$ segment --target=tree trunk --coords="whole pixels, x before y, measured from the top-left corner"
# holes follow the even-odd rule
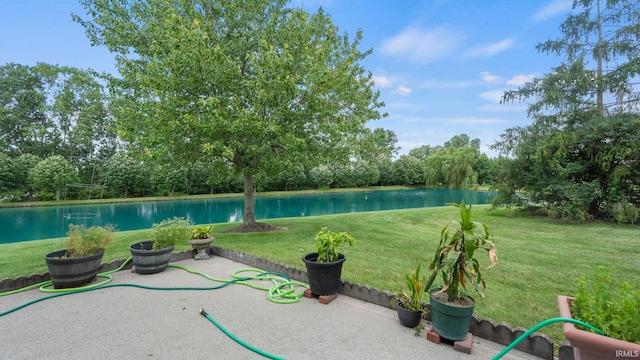
[[[244,186],[244,210],[243,225],[253,225],[256,223],[254,210],[255,206],[254,201],[254,187],[253,178],[252,174],[248,172],[243,172]]]

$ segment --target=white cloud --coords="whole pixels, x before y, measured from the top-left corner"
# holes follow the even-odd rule
[[[457,48],[460,41],[458,36],[443,27],[431,30],[425,30],[410,26],[405,28],[398,34],[383,41],[380,47],[380,51],[388,56],[401,57],[417,63],[425,63],[434,61],[445,57],[451,53]]]
[[[403,85],[398,85],[392,92],[393,94],[402,96],[406,96],[410,94],[413,90]]]
[[[515,43],[515,39],[511,38],[508,38],[492,44],[480,46],[475,46],[471,48],[465,52],[465,57],[469,58],[482,57],[489,57],[495,55],[504,51],[508,49]]]
[[[485,82],[490,83],[501,83],[501,77],[490,73],[488,71],[484,71],[478,74],[479,75],[480,75]]]
[[[504,93],[504,90],[489,90],[478,94],[479,97],[494,103],[499,103]]]
[[[567,13],[571,10],[572,6],[572,0],[555,0],[537,12],[532,16],[532,19],[537,22],[543,21],[556,15],[561,14]]]
[[[527,111],[527,105],[519,104],[496,104],[492,103],[492,104],[485,105],[478,108],[478,110],[488,112],[523,112],[523,113]]]
[[[535,78],[535,74],[530,74],[528,75],[517,75],[508,80],[507,80],[506,84],[509,85],[518,86],[518,87],[523,85],[528,82],[530,82]]]
[[[376,86],[380,87],[381,88],[387,88],[392,86],[391,80],[388,78],[384,76],[373,76],[373,80]]]

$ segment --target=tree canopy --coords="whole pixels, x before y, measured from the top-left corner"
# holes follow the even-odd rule
[[[244,224],[255,224],[253,197],[253,176],[263,172],[269,174],[289,163],[295,165],[302,158],[324,159],[349,156],[354,139],[363,131],[365,122],[383,117],[379,110],[384,104],[378,101],[378,92],[374,91],[372,77],[359,63],[372,51],[360,51],[361,31],[351,41],[347,34],[340,34],[328,15],[321,9],[312,14],[297,8],[288,8],[286,0],[258,0],[249,2],[189,0],[82,0],[89,19],[73,14],[74,20],[82,24],[93,45],[104,45],[117,54],[117,65],[121,78],[112,78],[112,83],[119,91],[117,122],[124,138],[136,143],[148,153],[183,158],[213,160],[220,157],[236,168],[244,177],[245,205]]]

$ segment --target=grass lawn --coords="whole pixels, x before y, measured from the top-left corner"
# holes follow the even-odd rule
[[[489,317],[495,321],[528,328],[541,321],[558,316],[556,294],[573,295],[576,289],[575,278],[590,273],[599,265],[613,265],[630,281],[640,282],[640,226],[597,223],[565,223],[553,220],[518,216],[507,210],[487,212],[488,206],[473,206],[472,219],[488,224],[496,245],[500,263],[495,267],[483,272],[488,286],[485,299],[476,298],[476,313],[481,317]],[[428,266],[436,246],[441,228],[458,215],[458,210],[452,207],[428,208],[267,220],[270,224],[284,226],[288,229],[268,233],[236,234],[219,232],[238,224],[219,224],[214,228],[215,245],[252,254],[303,269],[302,255],[314,251],[313,235],[321,227],[325,226],[334,231],[348,231],[358,240],[356,246],[345,250],[348,259],[343,268],[343,279],[395,292],[403,285],[403,277],[418,265]],[[0,279],[46,272],[43,254],[62,248],[62,239],[45,240],[0,245]],[[104,261],[128,258],[129,244],[149,237],[149,230],[119,232],[114,243],[107,248]],[[561,326],[557,324],[542,329],[557,343],[562,340]],[[190,248],[186,242],[176,247],[176,251]],[[484,255],[480,259],[488,261]]]

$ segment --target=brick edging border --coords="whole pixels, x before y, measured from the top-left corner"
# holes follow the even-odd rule
[[[268,271],[277,272],[297,281],[308,283],[306,271],[256,256],[216,246],[212,246],[209,253]],[[503,322],[496,323],[490,318],[480,318],[474,313],[471,323],[470,331],[473,335],[505,346],[509,344],[525,332],[526,328],[518,327],[514,328],[508,324]],[[348,281],[344,281],[340,293],[353,298],[391,309],[395,310],[395,306],[392,302],[393,294],[388,291],[384,291],[371,287]],[[545,333],[535,332],[519,344],[516,349],[547,360],[554,360],[554,343]],[[20,276],[14,279],[6,278],[0,281],[0,293],[20,289],[31,285],[50,280],[48,272],[43,274],[33,274],[29,276]],[[559,346],[558,360],[573,360],[573,348],[566,342],[562,342]],[[107,263],[101,264],[99,272],[103,272],[113,270],[121,266],[126,260],[117,259]],[[194,258],[191,250],[172,253],[172,262]],[[130,269],[133,263],[129,262],[123,269]],[[430,320],[430,314],[427,314],[427,320]]]

